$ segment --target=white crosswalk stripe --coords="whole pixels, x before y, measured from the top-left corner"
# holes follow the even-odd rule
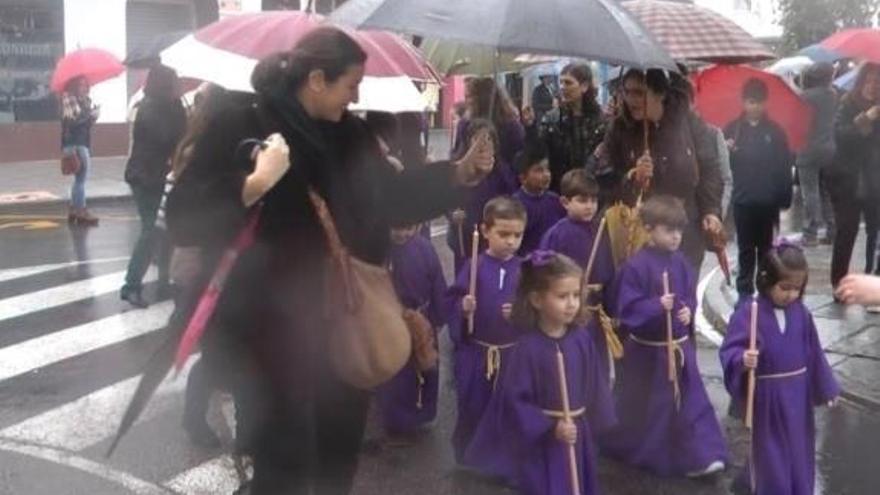
[[[8,337],[10,343],[0,348],[0,391],[13,405],[32,409],[19,411],[0,403],[7,422],[0,424],[0,452],[14,453],[58,464],[117,485],[132,493],[172,493],[201,494],[230,493],[237,488],[239,481],[231,458],[227,455],[211,457],[188,445],[180,425],[184,390],[193,358],[179,375],[171,374],[161,385],[128,436],[137,436],[139,428],[157,428],[154,424],[164,424],[184,450],[171,460],[177,471],[171,474],[167,470],[157,473],[135,461],[120,471],[118,459],[106,460],[101,455],[115,432],[140,378],[128,371],[114,383],[99,382],[91,389],[68,392],[59,384],[76,383],[80,388],[102,376],[115,377],[111,369],[103,369],[107,362],[128,364],[133,371],[149,356],[138,350],[162,338],[157,332],[164,328],[173,309],[173,302],[160,302],[142,310],[133,309],[120,302],[118,308],[104,304],[96,310],[90,303],[94,298],[117,291],[123,283],[124,272],[119,271],[47,287],[53,271],[80,265],[83,261],[0,270],[0,284],[24,282],[24,287],[41,285],[41,289],[0,299],[0,332],[13,328],[16,334]],[[64,305],[80,306],[84,309],[79,321],[64,321],[58,330],[18,328],[22,317],[41,311],[50,317]],[[95,263],[119,262],[123,258],[108,258]],[[152,270],[144,282],[156,280]],[[34,397],[35,406],[27,406],[30,396]],[[137,339],[141,341],[140,347],[129,344]],[[64,315],[79,314],[67,308]],[[157,449],[156,458],[167,455]],[[20,390],[15,387],[31,387],[35,390]]]

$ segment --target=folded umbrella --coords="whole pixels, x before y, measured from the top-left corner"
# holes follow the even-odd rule
[[[767,60],[777,58],[772,51],[738,25],[715,11],[690,3],[655,0],[629,0],[621,4],[634,15],[668,51],[674,59],[721,63],[741,63]]]
[[[85,77],[89,84],[93,85],[115,77],[124,72],[125,68],[116,56],[105,50],[93,48],[86,48],[73,51],[67,54],[58,61],[52,76],[50,84],[51,90],[57,93],[61,93],[69,82],[80,77]]]
[[[502,52],[518,54],[524,53],[571,56],[642,68],[654,67],[675,70],[675,63],[668,53],[640,23],[615,0],[545,0],[538,2],[530,0],[349,0],[330,15],[332,22],[354,26],[359,29],[384,29],[437,39],[492,47]]]
[[[875,63],[880,63],[880,29],[864,28],[855,28],[840,31],[832,35],[819,43],[821,47],[832,51],[846,58],[850,58]]]
[[[746,66],[726,66],[718,65],[701,72],[694,77],[696,111],[708,122],[719,127],[723,128],[742,114],[742,105],[741,92],[744,85],[750,78],[756,78],[766,83],[769,91],[767,103],[767,116],[780,125],[786,134],[790,148],[797,152],[804,147],[811,126],[813,115],[812,107],[801,99],[799,95],[780,76]]]

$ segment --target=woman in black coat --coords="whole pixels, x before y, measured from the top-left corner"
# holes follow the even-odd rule
[[[865,271],[871,273],[877,268],[875,264],[875,251],[877,235],[880,224],[880,206],[877,201],[880,196],[880,64],[866,64],[860,70],[853,90],[842,98],[835,122],[835,133],[837,154],[828,174],[829,186],[837,229],[833,247],[831,271],[831,282],[835,288],[842,278],[847,274],[861,218],[864,217],[866,228],[866,250]]]
[[[209,352],[225,352],[227,366],[238,370],[239,381],[233,385],[239,417],[238,446],[254,457],[253,494],[348,494],[355,471],[368,403],[368,393],[343,383],[331,369],[327,348],[326,306],[343,303],[324,296],[324,269],[328,245],[306,193],[311,185],[326,199],[342,239],[353,255],[373,264],[384,264],[390,249],[390,227],[397,225],[410,225],[439,215],[460,203],[462,185],[473,185],[490,171],[494,158],[490,150],[472,149],[461,161],[406,168],[399,174],[387,166],[374,136],[363,121],[345,111],[349,103],[357,100],[357,88],[364,71],[366,54],[348,35],[327,26],[310,32],[291,51],[261,61],[251,78],[258,95],[253,105],[227,111],[209,124],[169,199],[168,223],[177,244],[203,244],[208,259],[216,259],[243,225],[251,206],[262,202],[255,244],[242,255],[230,275],[202,346]],[[241,141],[254,138],[267,140],[268,144],[252,161]]]
[[[160,293],[167,289],[170,258],[170,247],[163,235],[156,227],[157,216],[164,190],[166,177],[171,168],[170,159],[186,127],[186,113],[178,95],[178,80],[175,70],[160,65],[152,68],[148,74],[144,89],[144,97],[137,107],[133,126],[131,152],[125,168],[125,179],[131,188],[141,222],[141,232],[133,250],[125,278],[125,283],[120,292],[120,298],[137,307],[149,306],[142,294],[143,278],[155,254],[159,271]]]

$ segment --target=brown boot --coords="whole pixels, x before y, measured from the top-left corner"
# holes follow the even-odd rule
[[[87,209],[83,208],[76,212],[76,222],[83,225],[88,226],[97,226],[99,222],[98,218],[90,214]]]

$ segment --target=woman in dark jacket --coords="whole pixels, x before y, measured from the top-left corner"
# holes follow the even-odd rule
[[[687,93],[677,88],[661,70],[648,70],[646,74],[638,70],[631,70],[624,75],[621,89],[624,101],[623,111],[611,124],[604,141],[604,151],[607,155],[607,169],[603,174],[604,195],[612,201],[621,201],[632,206],[640,195],[665,194],[682,199],[690,222],[683,235],[681,248],[698,273],[706,249],[702,231],[718,232],[723,228],[720,220],[723,185],[717,149],[717,140],[714,132],[690,110]],[[645,149],[645,119],[648,120],[648,149]]]
[[[149,305],[142,295],[143,278],[157,250],[160,294],[168,289],[168,271],[170,259],[170,246],[156,228],[157,215],[164,190],[166,176],[171,168],[170,159],[186,127],[186,113],[178,95],[178,80],[175,70],[159,65],[152,68],[148,74],[144,89],[144,97],[137,107],[133,126],[131,152],[125,168],[125,180],[130,185],[141,222],[141,232],[133,250],[120,296],[134,306],[143,308]]]
[[[532,116],[530,112],[524,112],[524,119],[529,127],[528,134],[537,137],[546,144],[551,172],[551,190],[558,192],[561,178],[568,170],[586,167],[593,158],[594,151],[604,138],[606,126],[602,111],[596,100],[597,93],[593,83],[592,73],[588,65],[579,63],[566,65],[560,73],[560,106],[547,112],[539,122],[531,122]]]
[[[229,368],[239,368],[242,382],[235,385],[236,404],[245,448],[255,459],[251,494],[348,494],[355,470],[370,395],[341,381],[332,370],[327,352],[327,310],[343,303],[324,294],[325,262],[328,252],[324,234],[306,192],[312,186],[327,201],[343,242],[354,256],[373,264],[383,264],[389,255],[391,226],[413,224],[434,217],[458,203],[462,185],[474,185],[491,169],[493,155],[472,150],[458,163],[437,163],[395,171],[385,163],[377,142],[364,122],[344,110],[356,98],[367,54],[344,32],[326,26],[311,31],[289,52],[270,57],[259,64],[251,79],[257,92],[256,104],[224,112],[209,124],[169,199],[168,223],[177,244],[203,244],[207,260],[216,260],[242,226],[252,205],[262,203],[254,245],[242,254],[230,275],[202,346],[225,349]],[[252,160],[243,140],[264,138],[269,145]]]
[[[869,273],[875,270],[875,247],[880,218],[878,199],[880,195],[880,64],[866,64],[860,70],[853,90],[842,99],[835,122],[835,133],[837,154],[828,174],[829,186],[837,229],[837,233],[834,239],[831,272],[831,282],[835,287],[848,271],[853,249],[861,218],[864,217],[866,225],[866,250],[865,271]]]

